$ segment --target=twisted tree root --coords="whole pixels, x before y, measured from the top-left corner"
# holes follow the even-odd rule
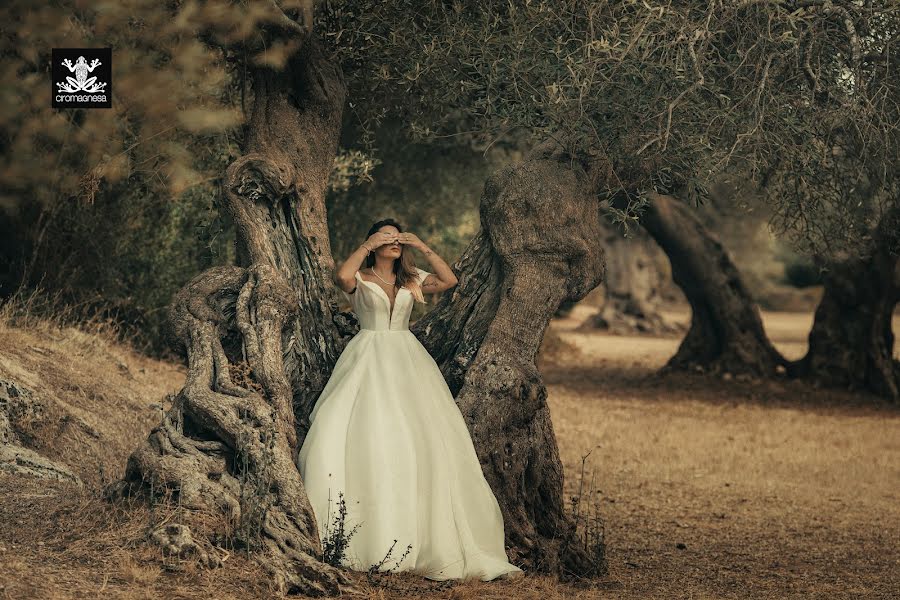
[[[255,557],[271,574],[279,591],[317,596],[347,592],[354,587],[348,573],[319,561],[321,546],[315,518],[293,458],[296,441],[290,389],[281,364],[282,328],[291,313],[290,290],[274,270],[262,264],[249,268],[225,267],[213,269],[192,280],[177,297],[172,310],[173,331],[187,351],[189,371],[185,385],[161,423],[129,458],[125,479],[118,492],[173,492],[184,507],[225,517],[228,522],[250,524],[255,534],[239,541],[258,550]],[[244,337],[247,360],[264,394],[233,384],[229,376],[227,358],[221,340],[229,328],[231,314]]]

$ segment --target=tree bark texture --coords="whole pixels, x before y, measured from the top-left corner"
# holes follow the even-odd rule
[[[334,263],[330,247],[325,200],[329,177],[337,149],[346,90],[344,79],[338,66],[323,55],[316,41],[312,40],[289,61],[286,71],[254,70],[254,101],[247,129],[247,154],[230,165],[226,180],[226,209],[237,223],[239,244],[246,249],[238,254],[247,257],[246,265],[264,262],[271,265],[286,278],[298,307],[297,317],[291,321],[284,349],[285,368],[294,394],[293,402],[301,437],[308,428],[308,416],[347,340],[350,324],[336,315],[337,293],[332,280]]]
[[[322,541],[294,459],[308,415],[343,346],[341,327],[334,320],[335,294],[324,198],[338,140],[346,88],[339,68],[324,55],[311,35],[281,70],[253,67],[253,105],[247,128],[245,154],[230,165],[224,178],[222,204],[235,223],[240,266],[214,268],[198,276],[177,294],[170,311],[173,336],[188,354],[188,376],[185,386],[159,425],[129,459],[122,491],[171,490],[183,505],[207,514],[224,514],[238,532],[247,532],[240,541],[261,551],[255,555],[271,573],[280,591],[319,596],[353,589],[349,574],[319,561]],[[233,378],[232,364],[244,359],[252,372],[249,382],[241,386]]]
[[[564,577],[591,577],[608,572],[602,540],[587,548],[573,535],[577,524],[564,511],[562,466],[546,400],[546,389],[533,360],[551,318],[563,300],[580,300],[602,280],[604,273],[603,250],[597,243],[602,231],[595,186],[589,173],[542,145],[521,163],[499,170],[487,180],[481,200],[482,230],[455,266],[460,284],[412,328],[439,363],[452,388],[459,389],[457,401],[471,433],[482,467],[502,510],[510,559],[532,570],[557,573]]]
[[[774,376],[787,370],[787,362],[774,347],[766,336],[758,309],[728,253],[719,240],[707,230],[687,206],[671,196],[652,193],[650,202],[639,221],[667,255],[671,263],[673,278],[685,294],[692,308],[691,325],[677,352],[668,362],[664,370],[696,370],[712,373],[730,373],[757,376]]]
[[[881,220],[874,236],[874,251],[869,257],[849,259],[841,263],[831,264],[825,274],[823,295],[815,314],[813,326],[809,336],[809,352],[791,369],[794,373],[828,385],[868,391],[900,403],[900,363],[893,358],[894,336],[892,329],[893,310],[900,299],[900,210],[896,207]]]
[[[438,364],[454,397],[458,395],[463,386],[465,376],[480,347],[499,305],[503,274],[501,262],[492,246],[488,232],[483,227],[453,266],[458,278],[458,284],[441,298],[440,303],[410,327]]]

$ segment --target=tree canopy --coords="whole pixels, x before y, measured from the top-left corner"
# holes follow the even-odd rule
[[[897,196],[897,71],[898,7],[887,0],[745,0],[738,2],[656,1],[589,2],[585,0],[463,3],[438,0],[383,2],[364,0],[313,3],[296,0],[273,2],[187,1],[162,4],[138,0],[122,3],[61,2],[35,8],[31,2],[6,3],[5,67],[7,79],[0,119],[8,162],[2,174],[5,207],[27,201],[47,204],[76,195],[90,202],[102,184],[141,174],[172,199],[194,186],[211,186],[219,179],[219,165],[233,158],[248,102],[247,64],[282,65],[297,42],[287,35],[264,47],[264,32],[297,28],[294,16],[315,10],[316,25],[341,63],[349,84],[346,149],[337,157],[336,186],[370,178],[378,124],[387,119],[404,124],[413,139],[487,147],[503,143],[521,146],[548,135],[593,158],[604,175],[606,195],[625,193],[637,210],[649,189],[701,201],[711,176],[725,168],[741,168],[767,190],[777,224],[811,252],[859,243],[885,206]],[[46,96],[50,47],[107,44],[113,47],[113,109],[67,112],[51,109]]]
[[[435,141],[457,138],[486,146],[522,136],[551,136],[596,159],[606,177],[604,195],[623,193],[639,198],[649,190],[700,200],[711,177],[726,168],[740,169],[766,189],[776,223],[808,250],[827,252],[853,244],[861,251],[865,235],[887,204],[895,201],[898,147],[897,76],[898,7],[891,2],[803,0],[597,2],[579,0],[469,3],[429,0],[382,3],[373,1],[326,3],[323,13],[332,44],[349,76],[354,112],[363,123],[376,122],[391,111],[403,113],[414,136]]]

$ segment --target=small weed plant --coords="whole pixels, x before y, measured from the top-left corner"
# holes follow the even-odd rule
[[[358,523],[347,531],[347,507],[343,492],[338,492],[337,509],[333,517],[331,513],[332,504],[331,491],[329,487],[328,511],[325,530],[321,537],[323,551],[321,561],[336,567],[342,567],[346,558],[346,554],[351,538],[363,523]],[[396,538],[383,558],[370,566],[367,571],[370,576],[377,573],[383,574],[393,572],[398,569],[402,562],[412,549],[412,544],[408,545],[405,552],[390,569],[381,570],[382,566],[388,561],[398,540]]]

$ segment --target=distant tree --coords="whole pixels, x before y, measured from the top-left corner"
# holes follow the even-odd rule
[[[804,163],[791,151],[779,155],[786,165],[779,167],[771,189],[797,196],[799,202],[783,213],[779,225],[796,241],[796,245],[814,255],[823,275],[824,291],[809,338],[809,353],[791,368],[794,373],[829,384],[874,392],[898,402],[900,398],[900,363],[893,358],[894,336],[891,317],[900,298],[900,138],[897,134],[900,121],[900,77],[895,66],[900,57],[900,15],[895,8],[891,19],[875,21],[883,26],[870,34],[874,41],[858,51],[859,70],[843,73],[842,83],[856,93],[865,94],[868,104],[862,108],[823,92],[818,137],[804,140],[818,159]],[[847,113],[859,109],[864,118],[848,120]],[[826,215],[811,220],[810,213]]]
[[[671,279],[671,273],[665,263],[666,259],[653,239],[643,229],[633,229],[633,233],[625,238],[617,225],[605,223],[605,234],[599,242],[603,248],[607,264],[606,277],[603,283],[603,300],[597,312],[589,316],[578,328],[585,331],[600,330],[619,335],[646,334],[658,336],[674,335],[684,333],[682,324],[672,322],[663,315],[664,292]]]
[[[803,73],[810,98],[796,117],[809,125],[800,127],[792,120],[780,144],[769,145],[773,165],[764,178],[765,189],[777,210],[773,224],[800,250],[814,256],[823,273],[824,291],[810,335],[808,355],[790,366],[791,373],[828,383],[876,393],[900,402],[900,363],[893,358],[892,314],[900,296],[900,124],[900,74],[896,67],[900,54],[900,15],[894,2],[834,2],[819,9],[831,19],[809,35],[839,33],[850,47],[831,44],[826,62],[807,49],[802,56]],[[855,19],[858,10],[867,11],[865,20]]]
[[[894,334],[892,330],[892,317],[900,295],[900,209],[896,205],[879,218],[871,237],[870,247],[865,253],[855,256],[851,253],[843,260],[832,259],[825,264],[823,297],[815,313],[814,323],[809,338],[809,350],[805,357],[792,366],[798,375],[810,377],[827,384],[874,392],[896,402],[900,401],[900,362],[894,358]]]

